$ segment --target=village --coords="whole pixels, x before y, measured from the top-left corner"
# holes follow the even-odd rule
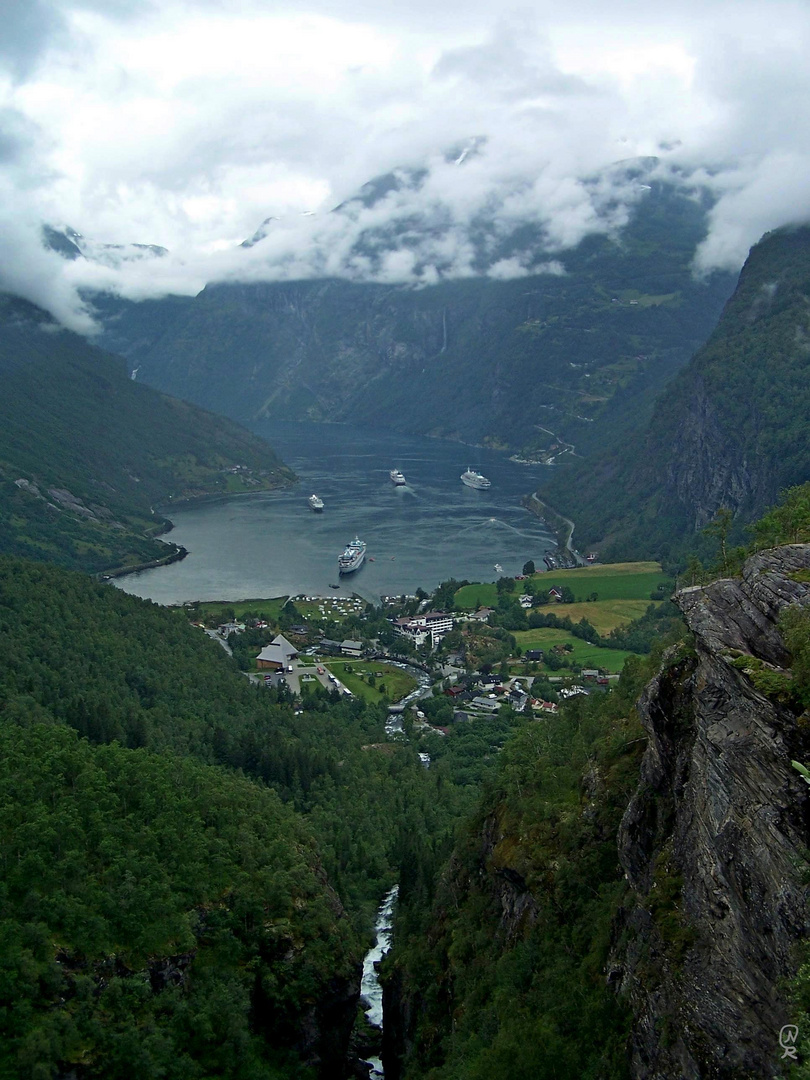
[[[382,598],[378,608],[358,597],[300,596],[226,604],[189,605],[189,615],[228,648],[250,679],[299,699],[317,689],[386,705],[391,717],[413,714],[414,720],[445,733],[455,726],[498,714],[504,706],[526,716],[553,716],[562,700],[574,696],[608,691],[632,650],[617,648],[607,635],[663,604],[672,585],[656,563],[585,567],[556,573],[533,573],[490,583],[445,582],[435,592]]]

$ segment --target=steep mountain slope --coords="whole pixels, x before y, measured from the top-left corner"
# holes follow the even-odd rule
[[[791,767],[791,759],[804,760],[808,753],[807,718],[783,674],[792,665],[779,620],[785,609],[810,608],[810,545],[800,544],[765,551],[747,560],[740,579],[720,580],[705,588],[686,589],[676,597],[695,640],[695,653],[665,667],[643,694],[638,709],[649,740],[642,766],[639,788],[624,817],[619,834],[619,855],[634,895],[619,919],[619,942],[612,959],[610,980],[630,1001],[635,1018],[632,1035],[634,1077],[729,1077],[778,1075],[778,1031],[790,1020],[784,982],[796,965],[797,944],[810,933],[806,882],[801,871],[808,843],[808,791]]]
[[[401,430],[541,451],[558,435],[586,450],[645,419],[654,395],[708,334],[733,283],[726,273],[700,283],[692,278],[689,264],[706,228],[706,205],[672,186],[652,179],[640,191],[630,222],[612,235],[592,235],[571,250],[544,256],[542,233],[527,227],[509,243],[535,255],[528,274],[507,281],[481,275],[418,289],[331,279],[267,284],[209,286],[192,301],[126,304],[108,297],[95,298],[105,326],[104,346],[125,355],[140,379],[246,422],[265,416],[385,424]],[[394,243],[393,235],[363,239],[376,251]]]
[[[195,763],[112,746],[95,747],[72,731],[18,710],[17,721],[0,723],[0,806],[4,869],[0,921],[0,1075],[28,1080],[48,1076],[103,1080],[136,1076],[141,1080],[198,1080],[210,1076],[240,1080],[341,1077],[359,983],[358,948],[341,903],[325,881],[306,826],[273,793],[241,777]]]
[[[81,337],[55,329],[40,311],[15,299],[0,298],[0,377],[4,386],[0,404],[0,550],[97,571],[166,557],[167,547],[153,538],[168,522],[153,508],[177,499],[278,486],[294,479],[266,443],[228,421],[131,381],[122,360],[89,346]]]
[[[394,883],[402,851],[443,849],[463,794],[445,768],[425,770],[415,747],[385,740],[386,705],[313,688],[302,700],[248,681],[222,649],[180,614],[63,568],[0,555],[0,947],[0,1077],[23,1080],[57,1076],[79,1080],[205,1080],[211,1076],[243,1080],[342,1080],[349,1073],[348,1040],[356,1016],[363,944],[381,897]]]
[[[778,1032],[791,1018],[788,984],[810,930],[806,873],[810,797],[790,761],[810,754],[806,709],[810,693],[810,544],[794,544],[762,552],[748,559],[741,576],[676,594],[689,634],[648,666],[649,684],[640,663],[625,671],[617,691],[566,705],[555,719],[530,723],[501,753],[498,774],[439,880],[432,908],[426,913],[406,895],[386,973],[386,1077],[440,1080],[578,1080],[582,1077],[687,1080],[784,1076]],[[785,641],[794,642],[786,617],[802,626],[803,652],[791,655]]]
[[[357,870],[343,858],[344,876],[373,882],[377,828],[356,779],[358,771],[394,792],[389,759],[368,760],[360,745],[382,734],[382,713],[315,699],[302,717],[271,691],[250,685],[223,651],[179,615],[59,567],[0,556],[0,1045],[0,1076],[32,1080],[43,1076],[196,1080],[211,1076],[258,1080],[345,1076],[347,1046],[359,992],[362,946],[355,928],[326,877],[324,862],[335,863],[338,855],[329,833],[345,831],[347,815],[333,809],[346,782],[352,805],[371,819]],[[316,829],[292,808],[295,796],[322,810]],[[424,783],[426,774],[413,753],[409,774]],[[328,786],[327,798],[318,798],[317,783]],[[395,791],[402,792],[401,761]]]
[[[810,227],[772,232],[752,249],[736,287],[711,338],[660,397],[645,435],[630,439],[592,464],[560,473],[544,490],[544,496],[555,506],[575,517],[582,544],[600,542],[603,555],[631,551],[661,557],[693,531],[707,525],[719,507],[728,507],[741,521],[751,521],[783,488],[807,480],[810,469]]]

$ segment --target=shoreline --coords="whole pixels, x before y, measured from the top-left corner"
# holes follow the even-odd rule
[[[187,549],[172,542],[160,540],[174,549],[166,557],[128,566],[118,567],[104,571],[95,575],[98,580],[107,581],[143,571],[168,565],[183,560],[189,553]]]
[[[558,512],[540,499],[535,491],[524,497],[523,504],[529,511],[539,518],[553,530],[559,549],[567,552],[579,562],[579,558],[572,544],[572,539],[575,526],[574,522]]]
[[[94,576],[99,580],[110,580],[152,569],[160,568],[182,560],[189,554],[188,549],[162,538],[171,533],[175,526],[168,513],[175,507],[185,508],[192,505],[228,500],[264,492],[283,491],[293,487],[300,482],[300,478],[294,474],[288,482],[271,487],[263,487],[248,491],[236,492],[208,492],[197,495],[185,496],[165,505],[161,504],[152,510],[166,522],[152,533],[153,538],[173,548],[167,556],[132,565],[120,566],[99,572]]]

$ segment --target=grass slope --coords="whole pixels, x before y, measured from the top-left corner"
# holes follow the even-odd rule
[[[55,329],[35,307],[7,297],[0,297],[0,376],[4,385],[0,405],[0,551],[29,556],[95,572],[165,557],[168,550],[153,537],[168,524],[155,508],[184,499],[276,487],[294,479],[266,443],[230,422],[132,381],[122,360],[92,347],[75,335]]]
[[[514,636],[521,650],[538,649],[546,651],[558,645],[572,644],[573,649],[565,655],[584,668],[601,668],[614,674],[621,671],[627,658],[636,654],[630,651],[624,650],[601,648],[576,637],[567,631],[553,628],[538,628],[525,631],[515,631]],[[553,670],[541,665],[548,671]]]
[[[515,583],[514,596],[526,593],[533,595],[554,588],[570,587],[577,599],[584,601],[586,596],[597,593],[599,601],[570,605],[555,605],[553,610],[561,616],[568,615],[574,620],[585,616],[601,633],[600,621],[606,630],[641,616],[650,600],[651,594],[660,586],[670,586],[671,578],[663,572],[660,563],[648,561],[588,566],[571,570],[536,574]],[[457,591],[454,599],[455,607],[460,610],[474,610],[479,606],[494,606],[499,598],[495,582],[465,585]],[[636,601],[633,606],[608,602],[625,602]]]

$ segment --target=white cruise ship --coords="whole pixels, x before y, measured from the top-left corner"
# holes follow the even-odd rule
[[[400,470],[395,469],[390,471],[389,475],[391,480],[395,486],[403,486],[407,484],[406,478]]]
[[[316,494],[312,494],[308,499],[308,503],[311,509],[316,512],[321,512],[324,508],[324,502]]]
[[[469,468],[461,475],[460,479],[466,486],[477,489],[488,489],[491,485],[491,481],[481,474]]]
[[[338,559],[338,570],[341,575],[353,572],[359,568],[365,559],[366,553],[366,543],[356,538],[348,544]]]

